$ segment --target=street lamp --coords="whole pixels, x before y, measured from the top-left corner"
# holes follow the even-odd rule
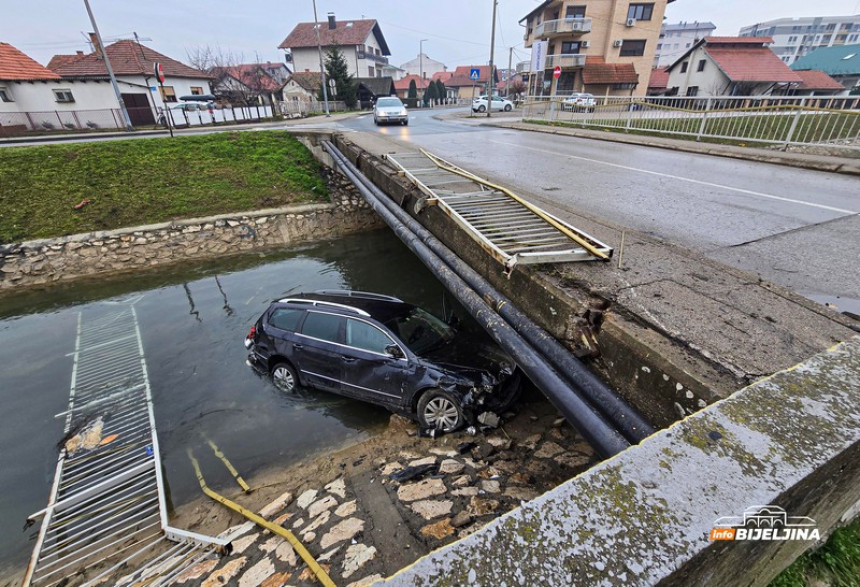
[[[423,81],[423,42],[427,41],[427,39],[421,39],[419,42],[419,78]]]
[[[318,21],[316,4],[315,0],[313,0],[314,19],[317,43],[318,46],[319,60],[321,72],[324,101],[326,117],[330,116],[328,97],[326,78],[324,67],[324,64],[319,30],[320,26]]]

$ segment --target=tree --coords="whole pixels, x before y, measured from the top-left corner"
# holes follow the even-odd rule
[[[445,104],[447,97],[447,90],[442,80],[438,78],[435,83],[437,87],[437,95],[441,103]]]
[[[410,99],[417,99],[417,87],[415,79],[411,79],[410,82],[407,97]]]
[[[329,99],[344,102],[347,108],[353,109],[357,103],[357,86],[353,78],[349,73],[348,67],[344,56],[336,46],[330,46],[327,51],[326,61],[325,66],[327,83],[330,84],[330,80],[334,80],[335,84],[335,91],[329,95]],[[322,99],[322,90],[320,90],[320,99]]]
[[[510,81],[508,87],[508,96],[510,99],[513,95],[513,99],[518,99],[525,92],[526,88],[525,84],[522,80],[517,77],[517,78]]]
[[[438,97],[437,94],[436,83],[431,82],[425,90],[423,99],[425,106],[431,104],[435,104]]]

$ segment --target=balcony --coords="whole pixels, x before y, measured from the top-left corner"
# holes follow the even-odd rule
[[[531,61],[525,61],[517,63],[516,68],[516,73],[519,74],[526,73],[530,72],[531,66]]]
[[[557,54],[553,55],[547,55],[546,58],[545,69],[553,69],[558,66],[562,69],[571,69],[584,67],[586,60],[586,55],[582,54]]]
[[[565,35],[576,35],[590,32],[592,29],[592,18],[566,18],[564,19],[544,21],[536,26],[534,33],[534,38],[546,38]]]

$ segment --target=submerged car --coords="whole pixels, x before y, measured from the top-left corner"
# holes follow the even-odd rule
[[[521,375],[513,362],[502,350],[491,343],[458,331],[443,320],[418,307],[393,297],[373,293],[338,290],[324,290],[274,301],[250,329],[244,344],[251,351],[247,363],[259,373],[269,376],[278,389],[289,394],[301,385],[369,402],[418,420],[423,428],[450,432],[472,422],[483,412],[500,413],[507,409],[519,393]]]
[[[399,123],[403,125],[408,125],[408,114],[405,106],[399,98],[395,97],[379,97],[375,105],[373,111],[374,124],[379,125],[385,123]]]
[[[562,103],[562,110],[593,112],[596,105],[596,101],[593,95],[589,93],[574,93],[564,99]]]

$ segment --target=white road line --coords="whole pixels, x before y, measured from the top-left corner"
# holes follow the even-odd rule
[[[693,179],[675,175],[652,171],[644,169],[611,163],[595,159],[572,155],[561,154],[555,151],[525,146],[520,144],[501,141],[491,140],[490,142],[565,157],[613,167],[691,183],[740,193],[747,195],[797,204],[844,214],[857,214],[858,212],[779,196],[708,182]]]

